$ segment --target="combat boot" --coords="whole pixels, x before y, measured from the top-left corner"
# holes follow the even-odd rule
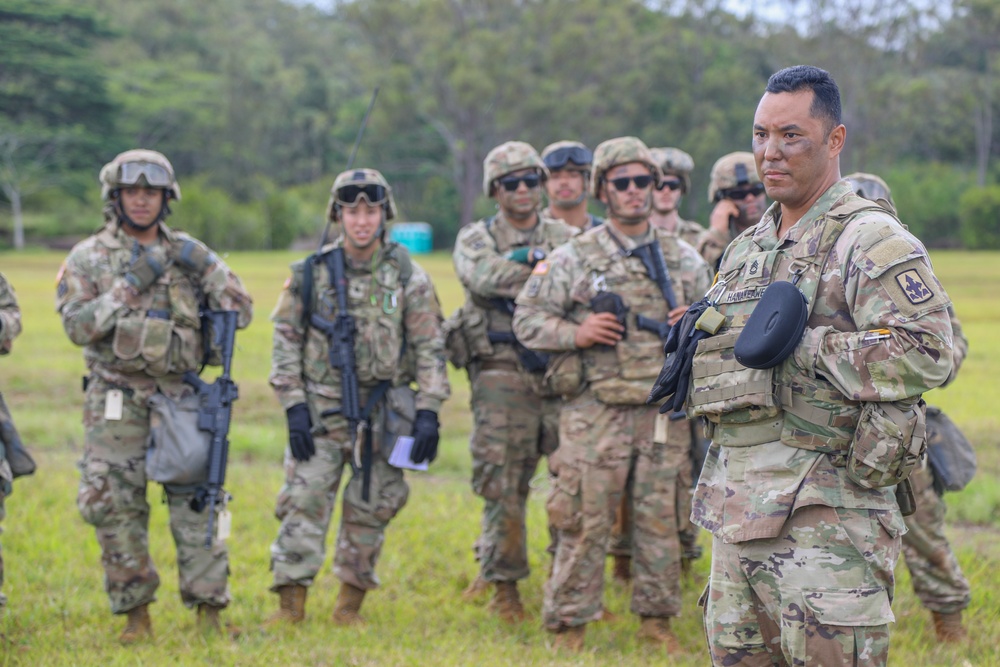
[[[521,602],[516,582],[497,582],[494,596],[487,607],[505,623],[512,624],[518,623],[526,619],[526,613]]]
[[[562,651],[575,653],[579,653],[583,651],[586,625],[580,625],[571,627],[563,627],[556,631],[556,636],[553,645],[553,651]]]
[[[298,584],[288,584],[277,587],[280,598],[280,606],[278,611],[262,623],[262,628],[266,630],[284,624],[299,624],[305,619],[305,606],[308,588]]]
[[[121,645],[131,645],[146,639],[153,639],[153,632],[147,603],[129,610],[128,609],[126,626],[119,638]]]
[[[222,624],[220,617],[221,607],[212,605],[205,603],[199,603],[197,607],[197,627],[202,634],[209,635],[220,635],[225,636],[231,639],[235,639],[240,636],[241,630],[229,623]]]
[[[962,610],[956,612],[948,613],[932,612],[934,626],[937,639],[942,642],[949,643],[957,643],[964,642],[967,638],[967,631],[962,622]]]
[[[642,617],[641,626],[636,636],[643,641],[661,646],[670,654],[680,653],[681,649],[679,640],[670,628],[670,622],[669,618],[656,617]]]
[[[490,589],[490,583],[484,579],[479,572],[476,577],[462,593],[462,599],[467,602],[474,602],[487,597]]]
[[[615,580],[626,584],[630,582],[632,578],[631,567],[631,557],[627,555],[615,555],[614,560],[613,577]]]
[[[354,626],[364,624],[365,620],[361,617],[359,613],[366,591],[345,582],[341,585],[332,619],[336,625],[345,626]]]

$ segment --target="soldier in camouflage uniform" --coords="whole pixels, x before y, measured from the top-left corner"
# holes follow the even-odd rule
[[[372,456],[368,497],[364,495],[364,473],[359,469],[345,485],[342,516],[334,560],[334,574],[342,581],[332,620],[337,625],[355,625],[364,622],[359,612],[366,593],[380,586],[375,569],[383,545],[385,527],[406,503],[409,491],[402,470],[388,463],[398,429],[388,423],[401,418],[412,423],[412,462],[419,464],[435,459],[439,436],[438,411],[449,394],[440,305],[429,277],[400,244],[385,241],[386,223],[397,215],[391,189],[381,173],[373,169],[353,169],[337,175],[331,190],[327,217],[342,228],[339,237],[306,260],[295,262],[273,313],[274,331],[270,382],[286,412],[290,442],[285,454],[285,482],[277,498],[276,515],[282,524],[271,548],[272,590],[280,594],[280,610],[267,621],[268,627],[304,620],[306,595],[324,561],[326,537],[342,475],[352,460],[361,461],[366,437],[371,439]],[[331,341],[324,329],[338,317],[337,295],[332,273],[337,254],[344,258],[347,307],[356,324],[353,353],[356,364],[359,404],[371,416],[365,427],[352,434],[344,414],[344,384],[341,369],[331,367]],[[415,380],[418,388],[415,395],[409,384]]]
[[[14,290],[4,276],[0,273],[0,355],[5,355],[10,353],[13,341],[21,332],[21,317]],[[0,491],[0,523],[5,517],[5,510],[4,501],[12,492],[13,475],[5,453],[5,447],[0,442]],[[0,420],[10,419],[1,393],[0,395]],[[4,573],[2,554],[0,554],[0,588],[2,588]],[[6,604],[8,598],[0,591],[0,611]]]
[[[971,602],[970,586],[961,569],[944,532],[946,505],[943,499],[935,490],[933,471],[925,459],[924,464],[916,468],[909,478],[915,498],[916,512],[903,518],[908,530],[902,538],[902,551],[906,564],[910,571],[914,591],[924,606],[931,611],[937,639],[946,642],[962,642],[968,637],[962,621],[962,612]],[[858,172],[845,177],[857,194],[871,200],[883,200],[894,211],[894,205],[888,185],[879,176]],[[954,343],[953,351],[954,369],[944,386],[953,380],[967,354],[968,343],[953,309],[949,307]],[[929,407],[927,425],[927,438],[929,447],[935,439],[944,435],[934,427],[935,422]]]
[[[766,207],[765,189],[756,170],[753,154],[748,152],[734,152],[719,158],[711,170],[708,198],[713,205],[707,234],[700,239],[696,247],[712,268],[717,268],[723,253],[734,237],[759,221]]]
[[[660,335],[638,326],[639,315],[660,322],[674,322],[710,287],[709,267],[692,247],[649,223],[653,189],[661,175],[647,147],[633,136],[604,141],[596,150],[590,192],[607,205],[608,222],[574,238],[536,266],[518,298],[513,327],[519,339],[533,349],[558,355],[549,374],[550,383],[567,398],[559,415],[560,448],[549,463],[556,477],[547,506],[550,522],[560,531],[554,568],[544,592],[543,621],[547,630],[557,633],[556,646],[582,650],[586,624],[601,619],[604,564],[612,525],[623,496],[627,497],[633,518],[632,550],[634,575],[631,610],[643,618],[639,636],[675,651],[680,649],[668,620],[680,613],[680,549],[676,511],[678,474],[686,462],[690,433],[688,421],[671,421],[644,402],[656,368],[664,360]],[[665,294],[669,284],[678,305],[672,309]]]
[[[589,178],[594,153],[583,144],[575,141],[564,140],[550,144],[543,149],[541,157],[549,171],[549,176],[545,183],[546,192],[549,204],[543,211],[541,215],[561,220],[567,224],[585,231],[603,222],[603,220],[589,213],[587,209]]]
[[[664,177],[653,193],[653,209],[649,219],[651,224],[678,237],[696,249],[708,231],[699,224],[680,218],[678,210],[682,196],[690,190],[690,175],[694,168],[693,157],[676,147],[650,148],[654,160],[659,166]],[[701,556],[701,548],[697,546],[697,528],[689,521],[695,471],[691,465],[685,465],[679,474],[677,515],[679,523],[682,548],[682,568],[688,572],[692,561]],[[614,559],[613,577],[617,580],[625,583],[631,580],[631,523],[627,499],[623,499],[612,530],[610,553]],[[702,426],[696,423],[691,426],[700,433]]]
[[[884,665],[887,660],[895,566],[904,525],[891,485],[906,475],[922,439],[922,392],[944,383],[952,369],[952,337],[947,296],[934,275],[923,247],[888,211],[857,196],[840,178],[839,156],[846,140],[837,85],[825,70],[798,65],[773,74],[754,116],[753,145],[757,171],[774,203],[758,224],[739,235],[726,250],[712,297],[723,319],[718,333],[696,345],[687,413],[709,418],[713,443],[695,493],[693,520],[714,535],[710,581],[701,601],[713,665]],[[804,296],[805,328],[797,345],[783,350],[789,356],[747,367],[734,359],[734,345],[767,286],[777,287],[787,280]]]
[[[517,622],[525,617],[516,582],[529,576],[525,515],[530,483],[541,457],[552,453],[558,447],[558,421],[559,397],[542,386],[547,360],[527,350],[515,340],[510,326],[515,298],[536,264],[575,233],[575,229],[560,221],[540,215],[541,187],[549,172],[535,150],[524,142],[510,141],[493,148],[484,161],[484,193],[497,201],[497,215],[465,226],[458,235],[453,255],[456,273],[465,288],[465,302],[460,311],[461,328],[456,333],[468,351],[465,363],[470,377],[474,423],[469,445],[473,463],[472,490],[484,499],[482,531],[476,545],[480,573],[466,592],[467,600],[476,595],[483,582],[496,588],[490,607],[504,621]]]
[[[151,413],[148,402],[156,393],[178,402],[196,391],[181,380],[185,371],[198,371],[205,359],[199,309],[237,310],[239,328],[247,327],[252,315],[252,299],[229,268],[199,240],[165,226],[170,200],[181,200],[171,163],[159,152],[133,149],[117,156],[100,171],[106,223],[102,230],[73,247],[59,272],[56,304],[66,333],[74,343],[83,347],[88,372],[84,410],[85,440],[77,505],[85,521],[94,526],[102,551],[106,587],[114,614],[128,614],[127,626],[119,639],[125,644],[153,635],[147,606],[154,601],[159,578],[148,552],[149,505],[146,500],[146,461]],[[215,538],[210,551],[203,548],[209,513],[190,509],[195,489],[165,487],[172,534],[177,548],[181,598],[187,607],[197,606],[200,627],[219,629],[219,610],[229,604],[227,545]]]

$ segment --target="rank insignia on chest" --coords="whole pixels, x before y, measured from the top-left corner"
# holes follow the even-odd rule
[[[910,269],[899,273],[894,278],[911,304],[920,304],[926,302],[934,296],[933,291],[929,288],[917,269]]]

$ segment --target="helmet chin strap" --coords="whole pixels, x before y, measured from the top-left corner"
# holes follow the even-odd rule
[[[553,200],[553,204],[560,208],[572,208],[584,202],[587,195],[586,191],[584,191],[576,198],[569,200]]]

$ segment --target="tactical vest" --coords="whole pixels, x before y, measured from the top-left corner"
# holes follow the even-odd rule
[[[583,299],[587,302],[598,292],[605,291],[614,292],[620,296],[629,310],[626,322],[626,338],[613,347],[596,345],[581,352],[583,376],[598,400],[608,405],[643,405],[664,360],[663,343],[657,334],[637,328],[634,318],[639,314],[661,321],[667,318],[669,307],[658,285],[648,273],[642,261],[637,256],[628,256],[616,249],[613,255],[602,243],[598,234],[573,239],[589,284]],[[675,237],[653,231],[654,237],[660,244],[668,271],[680,272],[680,247]],[[604,236],[610,235],[611,231],[603,231]],[[679,298],[683,298],[683,292],[679,290]]]
[[[415,377],[415,358],[407,351],[403,318],[405,302],[404,292],[413,272],[412,261],[405,247],[393,242],[385,243],[383,259],[371,273],[354,271],[345,266],[348,283],[348,308],[356,323],[354,356],[359,384],[370,385],[385,380],[407,382]],[[309,324],[312,314],[332,323],[337,313],[336,292],[330,281],[330,270],[325,263],[325,252],[312,255],[304,262],[301,293],[303,301],[303,322],[306,331],[303,358],[303,375],[309,382],[330,387],[340,387],[340,372],[330,368],[329,343],[326,334]]]
[[[203,299],[199,285],[195,284],[190,276],[172,263],[160,278],[148,289],[139,296],[140,307],[132,310],[118,319],[110,345],[103,342],[88,347],[88,358],[113,371],[125,374],[144,373],[155,378],[197,369],[203,360],[203,345],[198,305]],[[115,275],[124,275],[131,263],[130,249],[111,249],[110,258]]]
[[[851,197],[827,213],[820,222],[811,226],[802,239],[789,248],[765,251],[754,243],[750,246],[758,251],[742,253],[735,264],[727,264],[722,279],[729,279],[717,305],[725,316],[725,323],[716,335],[699,342],[692,366],[692,379],[687,402],[689,416],[704,416],[709,420],[714,442],[722,446],[747,446],[780,440],[789,446],[827,453],[846,453],[861,415],[861,403],[848,399],[825,378],[809,378],[794,365],[793,356],[771,369],[746,368],[735,359],[734,345],[766,287],[773,282],[783,280],[792,282],[803,292],[811,315],[826,259],[851,218],[866,210],[885,211],[876,204],[863,199]]]

